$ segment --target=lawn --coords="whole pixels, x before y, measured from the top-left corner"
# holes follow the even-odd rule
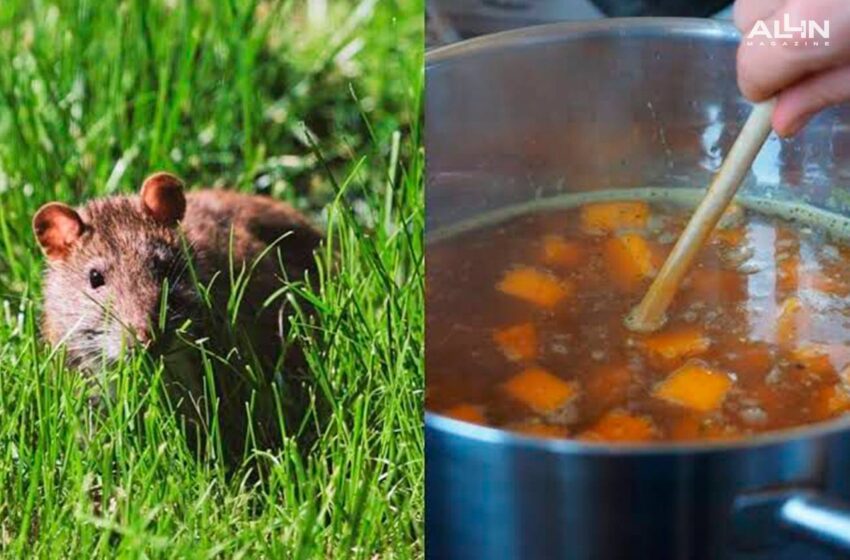
[[[230,558],[402,558],[423,556],[424,458],[422,426],[423,372],[423,155],[420,145],[423,31],[422,0],[306,1],[210,0],[5,0],[0,3],[0,537],[0,556],[59,558],[117,557]],[[268,473],[252,477],[249,461],[233,471],[215,457],[198,458],[184,438],[148,360],[133,355],[105,372],[117,388],[104,413],[92,412],[80,374],[63,366],[63,356],[39,341],[42,258],[29,228],[32,215],[43,202],[58,200],[73,204],[95,196],[136,191],[146,175],[159,168],[177,173],[192,187],[224,185],[285,199],[312,216],[327,234],[327,246],[320,252],[321,284],[310,293],[319,320],[295,324],[320,390],[331,404],[318,441],[308,450],[287,436],[277,451],[260,454]]]

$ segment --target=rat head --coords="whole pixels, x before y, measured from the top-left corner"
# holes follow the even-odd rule
[[[187,260],[178,225],[187,207],[182,183],[175,175],[156,173],[145,180],[139,196],[106,198],[92,201],[78,210],[57,202],[46,204],[37,212],[33,220],[34,233],[47,259],[44,292],[44,331],[51,344],[66,344],[71,361],[83,367],[100,359],[116,360],[123,348],[139,344],[147,346],[157,337],[163,300],[167,303],[166,324],[173,324],[188,308],[195,293],[186,273]]]

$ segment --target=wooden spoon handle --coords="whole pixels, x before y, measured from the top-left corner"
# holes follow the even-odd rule
[[[651,332],[661,327],[666,320],[666,311],[677,291],[679,285],[697,253],[711,233],[745,177],[771,130],[771,119],[775,103],[775,98],[755,105],[731,149],[705,195],[643,299],[626,318],[625,325],[631,330],[639,332]]]

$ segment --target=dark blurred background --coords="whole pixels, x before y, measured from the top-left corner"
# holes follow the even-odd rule
[[[712,17],[724,19],[732,19],[732,0],[427,0],[427,47],[433,47],[448,44],[465,38],[532,25],[573,20],[587,20],[608,17],[674,16],[683,17]]]

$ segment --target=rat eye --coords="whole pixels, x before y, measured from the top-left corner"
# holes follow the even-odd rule
[[[102,273],[94,268],[89,271],[89,278],[90,284],[93,289],[97,289],[105,284],[105,280]]]

